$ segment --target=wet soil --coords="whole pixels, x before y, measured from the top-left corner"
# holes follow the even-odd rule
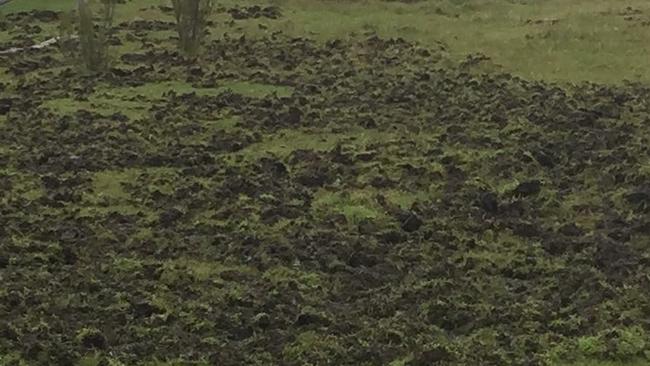
[[[209,44],[201,64],[190,64],[171,49],[152,48],[125,55],[102,77],[83,77],[66,66],[53,49],[0,57],[11,79],[3,88],[0,106],[0,351],[41,365],[66,364],[97,351],[128,364],[155,359],[201,360],[213,365],[541,365],[553,348],[570,352],[575,338],[636,326],[650,331],[650,191],[649,180],[650,90],[646,85],[607,86],[591,84],[569,87],[524,80],[508,74],[480,74],[470,61],[456,67],[441,67],[442,50],[374,36],[358,41],[332,40],[324,43],[274,34],[257,39],[230,36]],[[160,95],[117,93],[131,88],[181,80],[197,89],[220,87],[232,79],[292,89],[288,96],[272,92],[254,96],[227,90],[212,94],[166,90]],[[168,23],[140,21],[120,26],[120,35],[169,28]],[[616,334],[598,357],[616,357]],[[119,107],[93,107],[104,89],[115,93],[101,97]],[[64,100],[73,101],[74,109],[61,107]],[[643,355],[643,346],[628,357]]]

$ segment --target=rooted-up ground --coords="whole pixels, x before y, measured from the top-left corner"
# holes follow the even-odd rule
[[[482,74],[471,58],[458,65],[447,59],[444,49],[369,35],[351,40],[310,40],[285,34],[215,37],[199,64],[190,64],[175,54],[167,23],[139,20],[119,25],[115,66],[101,78],[84,77],[68,66],[55,49],[0,57],[5,68],[0,106],[0,276],[0,362],[22,364],[181,364],[181,360],[214,365],[521,365],[610,362],[647,364],[650,305],[649,251],[650,163],[648,156],[649,89],[642,85],[607,86],[588,84],[573,87],[530,81],[504,74]],[[263,21],[278,23],[292,14],[282,7],[282,18]],[[34,24],[33,14],[14,21]]]

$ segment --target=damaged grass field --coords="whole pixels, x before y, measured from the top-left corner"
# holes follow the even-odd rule
[[[650,2],[637,0],[513,1],[431,0],[427,1],[207,0],[11,0],[0,7],[0,366],[254,365],[523,366],[642,366],[650,361]]]

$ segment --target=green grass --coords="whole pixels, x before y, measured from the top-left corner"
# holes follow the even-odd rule
[[[126,100],[110,94],[105,94],[100,96],[94,95],[90,96],[87,101],[77,101],[71,98],[66,98],[52,99],[45,102],[43,106],[61,114],[71,114],[81,110],[88,110],[105,115],[109,115],[119,111],[130,118],[141,118],[147,116],[147,108],[140,102]]]
[[[125,364],[114,359],[110,358],[103,357],[100,353],[96,353],[96,354],[84,356],[81,360],[76,363],[76,366],[96,366],[100,365],[115,366],[126,366]],[[206,366],[209,364],[207,362],[197,361],[151,361],[141,364],[144,366]],[[107,361],[103,364],[102,360]]]
[[[151,168],[143,169],[134,168],[123,170],[108,170],[95,173],[93,177],[92,186],[92,193],[88,192],[83,194],[83,202],[79,209],[79,214],[82,218],[86,216],[91,217],[97,214],[105,214],[113,212],[119,212],[125,214],[136,214],[140,213],[144,215],[146,219],[150,220],[155,217],[155,212],[143,205],[137,203],[134,199],[125,189],[123,184],[127,183],[136,184],[139,176],[143,174],[153,176],[157,178],[172,178],[177,174],[173,169],[165,168]],[[150,186],[165,193],[173,192],[173,187],[168,184],[155,184]]]
[[[142,118],[148,116],[148,104],[135,100],[139,97],[143,97],[151,101],[162,98],[165,92],[173,91],[179,94],[190,93],[194,92],[198,95],[210,95],[214,96],[228,90],[250,97],[263,97],[270,94],[275,93],[279,96],[289,96],[294,90],[289,87],[230,80],[215,88],[196,88],[187,83],[181,82],[170,82],[150,83],[136,87],[113,88],[99,87],[97,91],[88,97],[88,101],[77,101],[71,98],[59,98],[46,101],[43,106],[59,113],[66,114],[74,113],[79,110],[89,110],[108,115],[118,111],[133,119]]]
[[[235,270],[244,273],[255,273],[255,268],[238,265],[231,266],[220,262],[202,261],[190,258],[178,258],[165,263],[163,275],[161,276],[161,280],[163,283],[170,278],[178,274],[177,272],[188,273],[196,279],[200,281],[204,281],[209,280],[219,282],[223,282],[223,280],[217,277],[223,272]]]
[[[626,361],[604,361],[589,360],[585,361],[581,361],[576,363],[565,363],[555,364],[552,366],[646,366],[650,365],[650,361],[646,360]]]
[[[385,37],[400,37],[421,42],[425,45],[440,41],[447,43],[453,58],[460,59],[469,53],[481,52],[491,57],[500,68],[526,77],[557,81],[578,81],[585,80],[616,83],[624,79],[650,80],[647,60],[650,56],[650,28],[624,20],[618,13],[628,6],[649,11],[650,3],[646,1],[624,1],[586,0],[566,1],[558,0],[518,2],[499,0],[469,2],[431,1],[413,4],[387,3],[377,1],[361,2],[337,2],[295,0],[277,1],[283,7],[293,10],[289,20],[283,20],[285,28],[290,31],[312,34],[320,38],[345,37],[371,30]],[[530,20],[556,19],[557,23],[544,22],[540,24],[526,23]]]
[[[452,59],[462,59],[469,53],[481,52],[492,58],[492,67],[530,78],[564,82],[590,81],[619,84],[623,79],[650,81],[650,46],[650,27],[641,27],[640,22],[646,19],[626,21],[619,13],[629,6],[650,13],[650,2],[643,0],[616,1],[604,0],[576,0],[518,1],[494,0],[463,2],[448,0],[436,0],[410,4],[373,0],[358,2],[299,0],[275,0],[286,16],[278,20],[250,20],[236,22],[245,30],[258,35],[262,33],[256,26],[260,21],[268,25],[268,32],[280,30],[299,36],[308,36],[321,39],[342,38],[373,32],[385,37],[401,37],[428,45],[441,41],[448,45]],[[120,21],[137,17],[146,19],[166,17],[155,8],[161,1],[147,0],[118,5],[116,17]],[[15,0],[1,8],[4,13],[34,9],[64,10],[72,7],[72,1]],[[223,2],[224,6],[256,4],[260,1],[249,0],[239,1],[228,0]],[[214,34],[223,33],[224,29],[217,29]],[[216,14],[215,18],[223,18],[224,14]]]
[[[161,98],[165,92],[173,91],[179,94],[183,94],[195,92],[198,95],[208,95],[215,96],[225,91],[230,90],[236,93],[252,97],[263,97],[275,92],[279,96],[289,96],[294,90],[290,87],[254,83],[234,80],[230,80],[215,88],[195,88],[190,83],[175,81],[155,83],[150,83],[137,87],[115,88],[106,91],[122,97],[129,97],[144,96],[150,98]]]
[[[258,143],[253,144],[235,154],[240,155],[247,159],[255,160],[262,156],[269,154],[281,157],[285,157],[295,150],[304,149],[313,149],[319,151],[324,151],[332,148],[340,141],[345,138],[346,134],[332,133],[320,133],[316,134],[307,130],[297,129],[288,129],[279,131],[273,135],[266,136],[264,140]]]
[[[374,192],[368,189],[352,191],[348,189],[344,190],[330,190],[322,189],[315,194],[313,205],[313,209],[316,214],[326,215],[339,214],[343,214],[346,218],[348,223],[355,225],[365,219],[380,220],[386,220],[387,218],[381,207],[373,199]]]
[[[72,8],[76,2],[61,0],[13,0],[0,8],[4,12],[9,13],[14,12],[29,11],[34,9],[47,10],[53,10],[57,11],[64,10],[68,10]]]

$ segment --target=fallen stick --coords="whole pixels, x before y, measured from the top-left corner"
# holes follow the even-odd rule
[[[47,40],[37,44],[31,46],[25,47],[15,47],[4,50],[0,50],[0,55],[3,54],[12,54],[31,49],[41,49],[57,43],[60,39],[62,37],[54,37]],[[72,37],[73,39],[78,37],[74,36],[76,37]]]

